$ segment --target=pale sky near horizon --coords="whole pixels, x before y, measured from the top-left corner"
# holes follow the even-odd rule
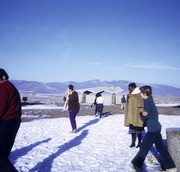
[[[180,88],[180,1],[178,0],[0,0],[0,68],[4,68],[8,73],[11,79],[32,81],[47,82],[85,81],[94,79],[107,80],[126,80],[136,82],[147,83],[164,84]]]

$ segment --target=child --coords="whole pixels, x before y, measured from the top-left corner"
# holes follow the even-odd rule
[[[168,151],[163,142],[162,136],[161,133],[161,125],[158,120],[158,112],[156,107],[153,101],[152,96],[152,90],[150,86],[144,86],[140,88],[142,97],[145,101],[144,102],[144,110],[141,115],[141,117],[142,121],[146,123],[148,132],[147,133],[144,139],[141,144],[139,152],[136,155],[129,166],[133,171],[137,171],[141,168],[146,157],[154,142],[156,148],[159,153],[165,164],[166,172],[177,172],[177,170],[175,167],[175,165]]]

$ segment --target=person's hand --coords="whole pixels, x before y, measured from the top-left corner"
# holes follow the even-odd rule
[[[70,94],[71,90],[69,89],[66,90],[66,95],[68,96]]]
[[[131,93],[127,94],[127,99],[129,99],[131,94],[129,94]]]
[[[142,114],[143,116],[147,116],[149,114],[145,111],[143,111]]]

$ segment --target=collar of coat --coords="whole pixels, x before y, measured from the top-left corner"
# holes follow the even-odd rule
[[[139,94],[140,93],[140,89],[137,87],[136,87],[131,94]]]

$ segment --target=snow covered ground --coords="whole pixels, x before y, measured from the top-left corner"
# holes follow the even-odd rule
[[[117,115],[111,115],[100,119],[93,116],[77,116],[78,133],[74,134],[70,133],[71,128],[70,123],[68,118],[46,119],[35,120],[31,122],[22,123],[19,131],[12,151],[10,157],[10,159],[17,169],[21,172],[124,172],[129,171],[127,166],[138,150],[137,148],[130,148],[131,136],[128,132],[128,128],[123,126],[124,120],[124,114],[119,114]],[[166,128],[179,127],[180,120],[180,116],[174,116],[160,115],[159,118],[162,125],[162,134],[164,139],[166,139]],[[160,170],[147,166],[143,171],[155,172]]]
[[[167,104],[156,104],[157,108],[158,106],[161,107],[175,107],[180,106],[180,104],[178,103],[169,103]]]
[[[58,106],[50,104],[36,104],[38,105],[34,104],[36,105],[24,105],[23,104],[22,109],[63,109],[63,107]]]

